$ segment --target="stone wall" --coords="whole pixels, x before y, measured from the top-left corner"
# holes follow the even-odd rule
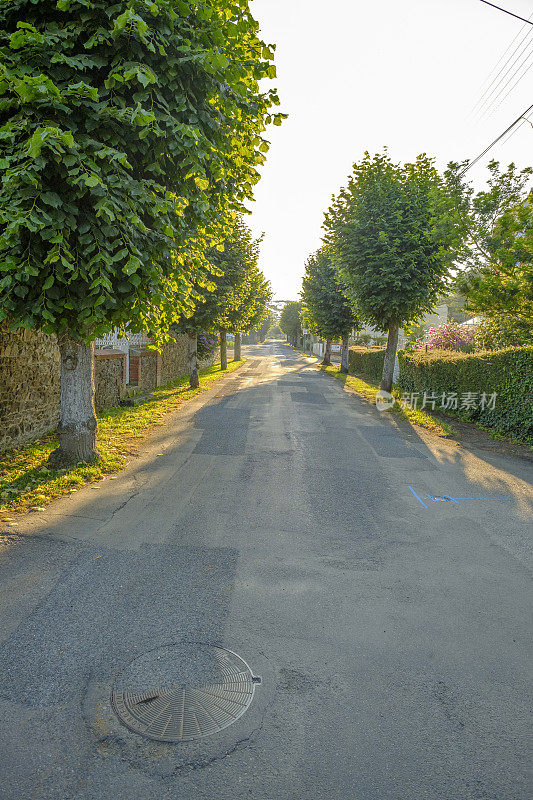
[[[174,341],[166,343],[159,352],[142,349],[130,350],[130,383],[133,375],[141,392],[148,392],[158,387],[177,380],[186,376],[189,370],[188,359],[188,336],[183,334],[176,337]],[[199,368],[203,369],[213,364],[216,355],[199,362]]]
[[[188,336],[184,334],[180,334],[175,340],[164,345],[161,352],[161,385],[174,381],[188,374]]]
[[[122,352],[113,350],[97,350],[95,354],[95,407],[97,411],[116,406],[125,394],[126,382],[126,354]]]
[[[55,337],[38,332],[21,330],[14,332],[8,330],[6,325],[0,325],[0,451],[12,448],[39,436],[43,435],[56,426],[59,419],[59,406],[60,354]]]
[[[198,365],[200,370],[205,369],[211,366],[218,361],[220,363],[220,351],[218,348],[212,355],[204,359],[198,361]]]
[[[139,353],[139,375],[137,384],[141,392],[148,392],[153,390],[159,385],[158,378],[158,371],[159,373],[158,362],[161,356],[155,351],[141,350]]]
[[[0,452],[20,446],[53,430],[59,421],[60,404],[60,356],[56,337],[31,330],[9,331],[6,325],[0,325]],[[116,405],[124,394],[125,384],[125,354],[115,351],[100,351],[95,356],[95,405],[97,410]]]
[[[0,452],[22,445],[33,439],[44,435],[55,428],[59,420],[60,384],[60,356],[55,336],[46,335],[38,331],[9,331],[5,325],[0,325]],[[187,336],[182,335],[163,347],[162,352],[139,350],[140,386],[141,391],[150,391],[159,386],[188,375]],[[118,351],[100,350],[95,353],[95,406],[98,411],[117,405],[124,394],[127,377],[125,354]],[[216,355],[199,363],[200,368],[211,366]]]

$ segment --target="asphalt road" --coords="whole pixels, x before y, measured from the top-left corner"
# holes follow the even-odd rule
[[[367,800],[521,800],[529,797],[527,736],[530,576],[528,539],[533,518],[532,465],[527,461],[447,442],[399,423],[354,397],[284,344],[246,348],[247,364],[157,429],[144,451],[120,476],[56,502],[45,512],[27,515],[17,528],[0,529],[0,797],[4,800]],[[157,743],[129,731],[115,716],[109,701],[112,680],[132,659],[169,643],[213,643],[238,653],[263,680],[248,711],[235,724],[210,737],[182,744]]]

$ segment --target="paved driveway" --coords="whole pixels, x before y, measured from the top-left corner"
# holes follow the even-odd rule
[[[527,539],[533,518],[530,462],[466,448],[402,426],[350,395],[288,346],[277,343],[247,348],[247,365],[195,401],[157,431],[141,455],[118,478],[78,492],[2,532],[0,558],[0,796],[6,800],[245,800],[526,800],[526,762],[530,567]],[[250,708],[237,722],[214,736],[180,744],[157,743],[127,730],[114,715],[109,700],[112,679],[137,655],[182,641],[215,644],[238,653],[262,679]]]

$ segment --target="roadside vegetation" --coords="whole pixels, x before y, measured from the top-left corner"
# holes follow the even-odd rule
[[[398,400],[391,411],[447,437],[454,431],[439,415],[473,423],[494,437],[532,445],[531,397],[533,390],[533,194],[530,189],[532,167],[519,171],[512,163],[503,171],[495,160],[488,163],[488,188],[477,192],[464,179],[469,163],[450,163],[442,176],[437,172],[433,160],[422,153],[413,164],[394,164],[386,152],[372,156],[367,152],[325,214],[323,246],[307,260],[300,303],[287,303],[279,324],[293,346],[300,347],[303,329],[325,340],[324,369],[373,403],[378,386]],[[427,324],[438,305],[449,302],[450,320],[433,328]],[[341,367],[330,366],[331,340],[342,341]],[[392,385],[400,328],[408,339],[399,353],[399,378]],[[348,348],[350,331],[356,342],[365,346]],[[416,408],[419,402],[430,410]]]
[[[2,454],[0,461],[0,519],[16,526],[16,521],[11,515],[15,512],[41,510],[55,498],[75,492],[85,484],[94,482],[118,472],[126,466],[130,457],[136,454],[147,435],[171,414],[199,394],[208,390],[214,383],[244,364],[245,360],[229,362],[226,372],[221,370],[220,363],[199,372],[199,388],[190,389],[188,376],[153,391],[151,399],[136,406],[128,407],[117,406],[98,415],[97,441],[100,458],[90,465],[81,464],[66,469],[51,469],[47,464],[48,457],[57,445],[57,438],[55,433],[35,441],[28,446]]]
[[[61,361],[61,404],[57,449],[50,451],[48,469],[76,466],[81,459],[88,464],[98,459],[93,373],[94,340],[114,330],[145,331],[158,346],[172,338],[174,329],[206,301],[222,271],[210,256],[223,253],[239,216],[252,196],[270,145],[264,134],[270,124],[280,125],[284,116],[276,111],[280,99],[268,80],[275,78],[274,47],[261,40],[247,1],[199,4],[161,0],[145,3],[72,2],[65,0],[53,4],[25,1],[0,4],[3,109],[0,161],[3,172],[0,193],[0,320],[12,328],[38,329],[57,336]],[[252,265],[247,283],[232,286],[240,299],[269,293],[263,275]],[[196,327],[186,331],[190,336],[189,356],[192,384],[196,383]],[[253,326],[260,321],[261,309],[250,321],[231,318],[231,325]],[[199,332],[212,332],[219,321],[212,318]]]
[[[451,437],[455,433],[452,427],[444,421],[439,420],[427,412],[408,407],[402,407],[399,403],[401,396],[401,392],[394,388],[392,392],[397,401],[387,413],[392,413],[405,420],[425,428],[442,437]],[[320,369],[324,372],[339,380],[358,395],[369,402],[375,405],[376,395],[380,385],[367,382],[359,377],[342,372],[340,365],[320,365]]]

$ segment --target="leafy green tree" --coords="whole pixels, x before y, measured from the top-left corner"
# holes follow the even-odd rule
[[[467,299],[466,307],[472,313],[500,320],[501,327],[510,332],[514,321],[522,331],[524,325],[533,327],[533,194],[528,187],[533,171],[530,167],[518,172],[512,163],[504,173],[500,170],[498,162],[489,163],[490,176],[488,188],[474,194],[472,187],[461,183],[458,178],[455,185],[466,235],[461,262],[462,269],[457,276],[456,283]],[[450,165],[450,172],[455,180],[458,165]]]
[[[301,315],[303,308],[302,303],[298,301],[288,301],[282,310],[279,322],[279,326],[293,345],[297,347],[302,332]]]
[[[96,458],[92,343],[95,337],[115,327],[148,330],[159,340],[168,335],[173,322],[194,309],[194,286],[209,280],[209,266],[203,256],[251,194],[268,146],[262,135],[268,122],[281,123],[281,116],[270,111],[278,101],[275,92],[260,89],[259,80],[274,76],[273,51],[257,37],[258,26],[249,11],[248,0],[120,0],[111,4],[102,0],[14,0],[0,4],[0,165],[4,174],[0,192],[0,321],[6,318],[12,327],[39,328],[58,335],[61,354],[61,397],[60,446],[50,459],[55,467]]]
[[[265,311],[265,316],[258,325],[254,327],[245,335],[247,344],[255,344],[265,341],[277,319],[274,314],[271,308],[267,308]]]
[[[282,331],[277,320],[276,319],[267,333],[267,337],[269,338],[273,338],[278,339],[283,332]]]
[[[455,290],[439,299],[441,303],[446,304],[448,309],[448,320],[461,323],[469,319],[472,315],[465,311],[466,297]]]
[[[362,161],[355,165],[347,185],[333,202],[325,218],[326,241],[331,248],[333,262],[343,283],[363,318],[375,327],[389,334],[381,384],[382,390],[391,391],[399,327],[419,319],[432,308],[447,284],[447,279],[461,235],[458,215],[454,208],[447,185],[437,172],[430,157],[419,155],[415,162],[397,166],[386,152],[372,156],[366,153]]]
[[[259,325],[255,329],[257,332],[259,342],[264,342],[269,334],[271,330],[277,321],[275,316],[272,310],[269,307],[266,311],[265,316]]]
[[[490,318],[505,317],[533,325],[533,207],[527,202],[507,211],[497,221],[489,246],[491,257],[491,261],[466,277],[462,286],[467,296],[467,307],[476,314],[482,314]]]
[[[196,388],[199,384],[197,357],[194,352],[197,348],[197,336],[201,331],[221,329],[221,368],[227,370],[226,334],[224,326],[226,309],[232,301],[236,287],[244,282],[248,268],[257,261],[257,245],[254,241],[251,233],[239,214],[232,229],[222,244],[209,250],[206,256],[212,272],[208,283],[196,287],[194,312],[182,317],[175,328],[176,333],[187,333],[189,337],[189,371],[191,388]]]
[[[516,346],[531,345],[533,341],[533,320],[522,320],[506,315],[483,319],[476,327],[475,336],[475,346],[477,350],[496,350]]]
[[[199,286],[197,292],[196,306],[193,314],[182,318],[176,328],[177,332],[186,332],[189,336],[190,367],[191,386],[196,385],[198,378],[194,358],[194,339],[200,331],[220,329],[221,361],[221,369],[227,369],[227,346],[226,339],[227,331],[236,335],[235,359],[240,358],[240,336],[257,322],[263,314],[270,297],[270,291],[257,267],[260,241],[255,239],[240,215],[233,228],[221,246],[210,250],[207,255],[213,271],[207,288],[202,297]]]
[[[272,294],[269,282],[265,278],[255,262],[249,265],[243,281],[236,287],[229,299],[223,319],[224,329],[233,333],[235,338],[234,353],[234,360],[241,360],[241,349],[242,333],[247,333],[259,324],[268,313],[268,305],[272,298]]]
[[[446,180],[454,196],[456,206],[459,212],[464,235],[461,250],[459,254],[460,275],[471,275],[495,261],[495,251],[502,245],[497,230],[501,219],[509,212],[513,213],[516,208],[527,204],[533,172],[533,167],[528,167],[520,170],[512,163],[503,171],[498,162],[492,159],[487,166],[489,173],[486,189],[476,192],[472,184],[465,181],[461,174],[468,162],[450,162],[445,173]],[[527,225],[527,218],[522,221]]]
[[[263,318],[271,298],[270,287],[258,267],[259,253],[261,238],[255,240],[250,229],[241,221],[240,227],[226,245],[232,259],[239,264],[242,271],[239,278],[234,282],[219,309],[218,322],[221,332],[221,341],[226,339],[226,331],[234,334],[234,359],[240,361],[242,333],[246,333],[257,324]],[[227,368],[227,362],[222,368]]]
[[[348,373],[349,334],[357,323],[357,317],[354,311],[353,304],[347,297],[340,283],[332,263],[330,254],[325,247],[308,259],[303,284],[302,296],[306,325],[311,332],[326,340],[326,350],[322,364],[331,365],[331,340],[341,338],[342,342],[341,372]]]

